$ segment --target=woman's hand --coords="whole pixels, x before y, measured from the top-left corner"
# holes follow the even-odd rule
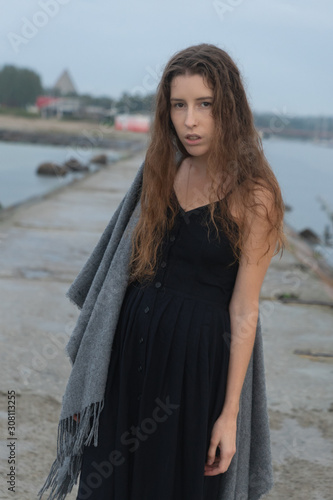
[[[233,416],[227,416],[222,413],[215,423],[212,430],[210,445],[207,455],[207,460],[205,467],[204,475],[211,476],[226,472],[236,451],[236,440],[237,418]],[[216,457],[216,450],[218,446],[220,450],[220,455]]]

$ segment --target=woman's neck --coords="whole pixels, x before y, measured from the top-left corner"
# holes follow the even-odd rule
[[[200,158],[199,159],[195,157],[189,157],[187,158],[188,164],[190,167],[191,165],[191,170],[200,175],[205,176],[207,171],[207,165],[206,161]]]

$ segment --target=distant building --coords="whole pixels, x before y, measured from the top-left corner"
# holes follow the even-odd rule
[[[70,93],[74,93],[77,94],[77,91],[69,74],[68,70],[64,70],[56,82],[53,88],[59,91],[61,95],[65,95]]]
[[[37,97],[36,106],[40,114],[43,118],[54,117],[58,118],[69,117],[99,121],[111,118],[115,115],[115,110],[104,108],[100,106],[84,105],[83,101],[80,97],[72,96],[68,96],[68,94],[77,94],[77,91],[68,70],[64,70],[54,85],[50,90],[50,95],[42,95]]]
[[[49,117],[54,117],[61,118],[65,116],[80,116],[82,107],[80,102],[80,98],[72,97],[64,97],[70,93],[78,93],[69,74],[68,70],[64,70],[51,89],[56,94],[61,96],[61,97],[46,95],[48,96],[37,96],[36,105],[42,117],[46,118]]]
[[[50,117],[54,117],[61,118],[65,116],[80,116],[81,110],[81,104],[79,98],[63,97],[39,96],[36,101],[36,105],[38,108],[42,117],[45,118]]]

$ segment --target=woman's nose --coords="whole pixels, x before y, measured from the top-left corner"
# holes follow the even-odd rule
[[[196,114],[195,112],[192,108],[188,107],[185,118],[185,125],[190,128],[197,124],[197,120]]]

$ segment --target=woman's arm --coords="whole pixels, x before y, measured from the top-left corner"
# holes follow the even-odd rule
[[[268,235],[270,225],[266,219],[266,209],[272,217],[273,206],[270,193],[262,190],[256,195],[261,206],[257,207],[256,214],[252,214],[248,221],[250,229],[243,250],[232,296],[229,306],[231,329],[229,366],[225,400],[222,411],[213,428],[205,471],[205,475],[215,475],[226,471],[236,450],[236,424],[239,407],[240,397],[254,343],[258,318],[260,290],[267,270],[275,250],[277,240],[275,230]],[[216,447],[220,446],[220,457],[216,459]],[[270,244],[270,248],[266,255],[262,255],[267,249],[268,242]]]

